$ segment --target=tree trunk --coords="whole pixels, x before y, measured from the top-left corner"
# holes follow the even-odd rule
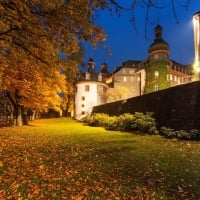
[[[23,107],[21,107],[22,109],[22,120],[24,125],[28,125],[28,119],[27,108]]]
[[[35,120],[36,118],[36,110],[34,110],[32,111],[31,120]]]
[[[15,108],[15,125],[18,126],[22,126],[22,110],[20,105],[16,105]]]

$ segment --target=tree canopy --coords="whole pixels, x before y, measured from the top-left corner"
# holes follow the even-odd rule
[[[113,11],[128,10],[134,11],[139,4],[146,8],[147,21],[149,13],[148,9],[152,7],[158,7],[160,0],[133,0],[128,8],[122,5],[120,1],[114,0],[1,0],[0,4],[0,90],[6,90],[14,105],[25,106],[29,108],[37,108],[44,109],[48,107],[55,107],[63,103],[62,100],[68,101],[66,97],[73,95],[73,86],[77,71],[77,66],[82,55],[82,50],[81,46],[82,42],[89,42],[95,46],[101,41],[106,40],[106,35],[102,27],[98,26],[95,22],[95,18],[100,10],[107,9]],[[61,90],[65,96],[63,99],[59,98],[58,94]],[[174,0],[171,0],[172,9],[175,14]],[[65,55],[66,59],[61,59],[61,53]],[[189,4],[190,0],[185,1],[186,6]],[[62,68],[63,73],[59,73]]]
[[[2,0],[0,3],[0,55],[1,59],[0,64],[0,86],[1,90],[6,90],[15,105],[19,104],[31,108],[40,108],[53,107],[57,104],[60,104],[60,99],[58,93],[61,87],[65,92],[71,92],[73,86],[71,81],[66,83],[63,78],[63,74],[59,73],[60,69],[73,72],[71,75],[75,76],[78,63],[77,56],[81,50],[80,45],[81,40],[90,42],[95,46],[98,41],[106,39],[103,29],[94,23],[93,14],[94,10],[103,6],[98,1],[90,2],[86,0],[78,0],[74,1],[68,0],[16,0]],[[68,58],[63,61],[60,56],[61,51]]]

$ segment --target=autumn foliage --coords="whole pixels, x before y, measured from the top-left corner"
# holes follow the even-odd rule
[[[200,162],[199,158],[200,146],[198,142],[170,140],[154,135],[139,135],[131,133],[108,131],[101,128],[93,127],[88,127],[70,119],[62,118],[63,119],[45,120],[37,120],[32,122],[30,126],[17,127],[16,129],[10,128],[1,128],[0,137],[0,200],[17,199],[17,200],[34,199],[66,199],[75,200],[80,199],[125,200],[159,200],[163,199],[170,200],[194,200],[198,199],[200,195],[199,186],[200,181],[199,172]]]
[[[11,1],[3,0],[0,3],[0,55],[1,59],[0,68],[0,91],[6,91],[13,105],[13,111],[17,121],[23,111],[21,107],[33,110],[45,110],[49,108],[59,110],[62,104],[69,104],[69,98],[73,91],[73,85],[77,72],[77,66],[80,60],[81,50],[81,43],[86,41],[91,42],[94,46],[100,41],[105,40],[105,35],[103,29],[95,24],[93,16],[95,11],[102,8],[103,5],[97,1],[90,2],[86,0],[81,0],[73,1],[67,0],[63,1],[55,0],[38,0],[34,1],[22,0]],[[58,95],[59,91],[63,93],[65,98],[61,99]],[[70,78],[65,76],[70,70]],[[61,59],[61,53],[67,58]],[[60,73],[61,68],[63,73]]]

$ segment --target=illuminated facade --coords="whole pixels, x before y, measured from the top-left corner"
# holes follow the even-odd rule
[[[88,63],[88,69],[86,73],[80,75],[76,84],[75,105],[75,118],[80,119],[88,115],[92,112],[94,106],[120,100],[138,96],[175,86],[182,84],[190,83],[193,77],[191,65],[184,65],[177,62],[169,58],[170,53],[170,49],[168,43],[163,40],[162,35],[163,30],[161,26],[157,25],[154,30],[155,37],[153,43],[149,46],[148,51],[148,57],[142,61],[134,60],[130,60],[123,62],[121,66],[116,68],[110,76],[105,63],[102,65],[100,73],[97,74],[95,71],[95,62],[91,57]],[[121,98],[118,95],[117,99],[112,98],[112,93],[119,92],[119,87],[122,93],[124,90],[127,94]],[[197,60],[200,58],[199,53],[199,41],[197,36],[195,40],[198,47],[196,47],[196,56]],[[106,96],[111,93],[110,98]]]
[[[79,76],[76,84],[75,103],[75,119],[79,120],[91,114],[93,107],[98,105],[105,104],[106,102],[106,93],[108,86],[106,83],[106,79],[109,73],[107,70],[107,66],[104,62],[101,67],[101,71],[98,73],[96,73],[95,68],[95,64],[94,60],[90,57],[88,64],[88,68],[87,72],[84,73]]]
[[[190,65],[184,65],[177,62],[169,58],[170,53],[170,49],[168,43],[163,40],[162,35],[163,30],[161,26],[157,25],[154,30],[155,37],[153,43],[149,46],[148,53],[148,58],[141,61],[128,60],[128,61],[122,63],[122,65],[115,70],[112,75],[112,79],[114,87],[121,86],[129,88],[129,93],[127,94],[127,98],[133,97],[148,93],[153,92],[171,87],[182,84],[188,83],[192,81],[191,70]]]
[[[194,68],[196,72],[200,72],[200,11],[196,13],[195,13],[193,17],[193,21],[194,33],[194,45],[195,55],[194,64]]]

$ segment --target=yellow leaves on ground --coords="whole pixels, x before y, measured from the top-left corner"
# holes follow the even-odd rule
[[[50,120],[39,120],[31,123],[32,126],[0,129],[0,200],[17,199],[21,200],[30,199],[86,199],[91,200],[95,199],[106,200],[157,200],[161,199],[180,200],[197,200],[200,194],[199,189],[200,178],[199,175],[199,168],[200,164],[199,160],[200,144],[193,142],[189,146],[183,141],[171,141],[155,136],[140,136],[132,134],[105,131],[101,128],[88,127],[68,119],[54,119]]]

